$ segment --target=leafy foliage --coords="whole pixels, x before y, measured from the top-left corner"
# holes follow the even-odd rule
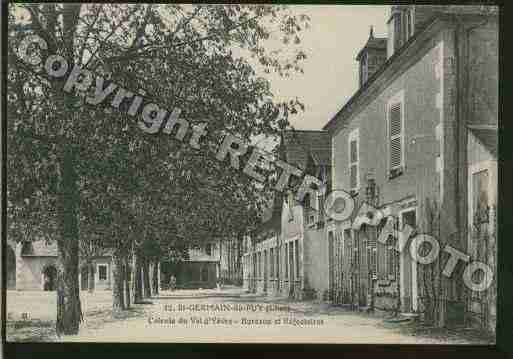
[[[55,236],[59,223],[57,210],[60,190],[61,166],[65,152],[73,152],[78,189],[80,238],[88,243],[94,238],[95,246],[122,248],[126,250],[146,239],[164,249],[185,241],[200,242],[205,239],[230,237],[246,230],[256,223],[261,205],[269,189],[268,184],[259,184],[214,159],[213,153],[222,135],[228,131],[249,141],[256,135],[273,135],[287,126],[289,116],[303,107],[296,99],[276,104],[268,81],[258,76],[246,58],[235,53],[249,54],[268,72],[275,72],[284,77],[302,71],[300,64],[305,55],[299,46],[299,33],[308,26],[308,17],[295,15],[285,6],[245,5],[62,4],[11,4],[9,13],[8,128],[8,187],[10,234],[19,240]],[[42,54],[62,54],[70,64],[78,64],[169,109],[180,107],[183,117],[192,123],[206,122],[209,129],[201,150],[195,150],[166,134],[148,135],[143,133],[132,118],[109,107],[110,98],[101,106],[89,106],[84,103],[85,92],[70,96],[62,91],[63,80],[48,80],[41,69],[33,69],[18,58],[15,51],[21,39],[29,34],[37,34],[46,40],[49,49]],[[274,31],[279,31],[288,51],[267,50],[265,42]]]

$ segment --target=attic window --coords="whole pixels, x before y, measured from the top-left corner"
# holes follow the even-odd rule
[[[412,8],[405,10],[406,33],[405,36],[406,41],[411,37],[413,36],[414,30],[414,13]]]

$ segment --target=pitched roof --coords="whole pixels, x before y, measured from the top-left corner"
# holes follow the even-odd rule
[[[429,31],[430,27],[440,21],[454,21],[454,15],[458,15],[461,17],[469,16],[472,20],[475,15],[481,15],[494,17],[498,16],[498,7],[481,5],[477,6],[439,5],[441,6],[433,6],[436,10],[430,15],[426,21],[422,22],[418,29],[416,29],[414,35],[388,58],[370,77],[367,82],[356,91],[335,115],[334,114],[322,129],[330,131],[336,128],[336,124],[345,121],[353,111],[350,107],[367,93],[369,88],[373,85],[376,80],[381,77],[383,73],[390,68],[392,63],[397,62],[409,48],[413,47],[423,35]],[[425,6],[430,6],[432,5],[422,5]]]
[[[285,160],[289,164],[294,165],[301,169],[305,170],[310,156],[316,165],[329,165],[331,162],[331,148],[330,137],[327,131],[321,130],[290,130],[283,133],[283,141],[281,145]]]
[[[24,242],[31,244],[31,250],[21,254],[21,256],[26,257],[57,257],[58,253],[57,242],[55,241],[48,242],[44,240],[38,240],[30,242]],[[112,249],[103,249],[101,254],[96,257],[107,257],[112,255]]]
[[[57,257],[57,244],[55,241],[49,242],[42,240],[30,242],[25,242],[23,245],[26,243],[31,246],[30,251],[20,254],[23,256],[29,256],[52,257]]]
[[[267,206],[264,209],[262,215],[262,223],[258,229],[257,228],[257,233],[261,234],[261,235],[271,231],[279,232],[281,228],[281,223],[282,197],[282,193],[275,192],[273,195],[273,199],[269,201]]]

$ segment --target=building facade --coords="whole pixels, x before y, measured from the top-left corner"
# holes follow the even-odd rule
[[[447,245],[470,255],[470,261],[481,261],[490,265],[496,273],[495,218],[497,178],[498,66],[498,27],[496,10],[481,6],[408,6],[392,6],[386,49],[377,50],[372,33],[358,57],[360,61],[361,87],[342,109],[324,128],[331,134],[332,154],[332,180],[334,188],[350,191],[359,206],[366,203],[380,209],[393,218],[392,225],[398,233],[407,224],[421,232],[435,235],[443,249]],[[328,233],[330,245],[329,257],[334,260],[330,297],[339,302],[347,302],[359,306],[426,314],[435,304],[447,319],[476,321],[490,329],[494,329],[495,301],[493,288],[484,295],[470,291],[463,284],[460,265],[450,279],[437,273],[433,276],[430,266],[422,266],[412,260],[408,250],[397,253],[398,236],[391,236],[386,244],[376,241],[385,223],[354,227],[354,218],[367,215],[368,211],[362,210],[345,223],[332,223]],[[446,252],[438,259],[444,266],[448,256]],[[371,68],[366,64],[380,61],[382,65]]]
[[[167,277],[172,274],[176,279],[176,287],[182,289],[215,288],[219,282],[220,274],[220,242],[209,242],[200,246],[190,247],[188,250],[188,258],[187,258],[176,263],[168,274],[162,279],[169,281]]]
[[[55,242],[49,243],[43,240],[29,242],[22,242],[15,244],[15,265],[12,269],[15,273],[15,278],[12,285],[7,289],[14,289],[22,291],[51,291],[56,290],[57,280],[57,246]],[[80,289],[83,290],[93,289],[98,290],[111,290],[112,274],[111,256],[107,253],[104,254],[96,256],[91,259],[92,271],[88,265],[82,261],[80,262],[79,277]],[[94,275],[94,280],[89,280],[88,275]],[[12,275],[8,275],[8,279]]]
[[[323,211],[311,211],[311,203],[298,203],[289,195],[277,196],[263,229],[244,243],[243,286],[250,291],[300,298],[312,297],[359,309],[386,310],[420,317],[438,323],[468,323],[495,331],[496,295],[495,280],[487,291],[477,291],[465,284],[465,264],[479,261],[485,263],[496,274],[497,153],[498,105],[498,25],[497,8],[484,6],[441,6],[402,5],[391,7],[387,38],[376,38],[371,28],[368,40],[356,57],[359,64],[360,88],[321,131],[297,131],[282,138],[282,159],[318,177],[329,172],[329,189],[349,191],[355,202],[354,214],[344,222],[322,217]],[[434,262],[423,265],[412,259],[411,248],[415,234],[428,234],[437,239],[441,252]],[[467,254],[455,267],[446,268],[452,250]],[[429,247],[415,248],[420,258],[429,252]],[[486,282],[489,273],[484,271],[474,281]],[[323,196],[314,196],[312,200],[323,206]],[[376,221],[377,208],[386,217]],[[413,232],[401,234],[409,226]],[[328,164],[321,160],[329,155]]]
[[[314,201],[318,208],[323,206],[323,199],[315,195],[307,195],[304,202],[298,202],[291,193],[277,194],[265,214],[263,226],[254,237],[245,237],[245,253],[243,259],[244,287],[248,290],[273,296],[288,296],[300,299],[322,297],[328,289],[328,282],[326,277],[327,267],[327,248],[325,239],[325,222],[321,212],[314,209]],[[280,155],[282,159],[312,175],[325,180],[328,186],[330,166],[330,148],[328,134],[324,131],[294,131],[284,133],[280,146]]]
[[[243,279],[242,268],[243,244],[243,236],[228,239],[219,243],[220,252],[219,255],[220,279],[223,284],[242,286]]]

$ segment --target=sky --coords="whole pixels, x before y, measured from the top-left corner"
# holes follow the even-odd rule
[[[369,37],[370,27],[373,26],[375,37],[386,37],[386,23],[389,13],[389,6],[356,6],[334,5],[321,6],[317,5],[294,5],[294,11],[308,15],[310,19],[310,28],[301,33],[302,45],[307,55],[307,59],[303,62],[304,74],[297,74],[289,78],[281,78],[277,75],[265,76],[270,80],[273,91],[277,99],[293,98],[298,97],[305,105],[305,111],[289,121],[297,129],[321,129],[358,89],[358,64],[355,58],[358,52],[364,45]]]

